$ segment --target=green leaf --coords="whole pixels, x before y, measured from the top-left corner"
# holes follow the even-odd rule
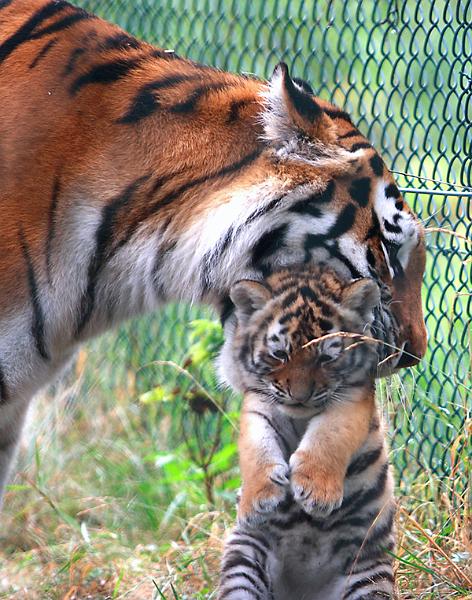
[[[25,491],[33,489],[28,485],[22,484],[10,484],[6,486],[7,491]]]
[[[222,472],[227,472],[229,469],[237,464],[237,459],[236,459],[238,452],[237,443],[229,443],[227,445],[217,452],[216,452],[210,465],[210,471],[213,476]]]
[[[86,550],[83,548],[79,548],[73,552],[69,560],[59,569],[58,574],[65,572],[75,563],[77,562],[87,554]]]
[[[113,590],[112,596],[112,600],[115,600],[118,595],[119,590],[124,574],[124,569],[121,569],[118,577]]]
[[[154,466],[155,464],[156,468],[160,468],[165,466],[172,462],[176,461],[176,457],[174,454],[162,453],[156,453],[153,458]]]
[[[139,400],[142,404],[164,403],[172,401],[173,397],[164,387],[160,386],[156,386],[151,390],[140,395]]]

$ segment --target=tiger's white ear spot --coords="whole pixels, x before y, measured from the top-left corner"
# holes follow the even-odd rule
[[[296,134],[296,131],[291,123],[284,103],[283,84],[283,76],[282,71],[277,65],[269,82],[268,89],[263,95],[265,106],[262,116],[264,131],[264,138],[270,143],[278,145],[289,142]]]
[[[292,80],[296,87],[302,91],[312,96],[314,95],[314,92],[310,84],[304,80],[300,78],[292,78]]]
[[[236,315],[244,321],[249,319],[252,314],[263,307],[271,298],[271,292],[264,284],[251,280],[240,280],[233,285],[230,290],[230,297],[236,308]]]
[[[382,247],[392,278],[396,276],[398,272],[407,268],[411,253],[420,241],[422,230],[421,224],[417,220],[414,215],[397,207],[395,201],[396,197],[390,196],[386,196],[386,191],[389,186],[389,182],[382,179],[378,183],[377,189],[374,198],[374,206],[380,225],[383,240]]]

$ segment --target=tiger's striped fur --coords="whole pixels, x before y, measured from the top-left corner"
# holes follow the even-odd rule
[[[391,552],[394,546],[393,522],[395,509],[393,487],[380,417],[375,406],[374,378],[378,355],[376,347],[352,337],[323,336],[341,331],[370,335],[374,307],[381,299],[372,281],[363,279],[347,284],[332,272],[311,270],[294,275],[288,271],[273,275],[263,284],[245,281],[235,284],[231,293],[236,307],[221,366],[224,375],[230,369],[230,353],[236,366],[237,386],[245,395],[239,440],[242,487],[238,508],[238,524],[225,544],[218,600],[370,600],[395,597]],[[319,342],[305,347],[312,338]]]
[[[280,266],[325,261],[347,276],[370,276],[385,288],[384,305],[394,299],[395,321],[380,307],[377,328],[396,331],[395,345],[406,348],[397,366],[407,366],[425,351],[425,332],[421,309],[420,288],[424,264],[423,230],[410,211],[378,154],[353,125],[348,115],[331,104],[317,99],[291,80],[285,65],[279,65],[269,83],[199,65],[129,36],[120,29],[61,0],[0,0],[0,337],[0,495],[29,400],[69,360],[80,342],[134,315],[150,311],[169,299],[211,303],[225,314],[232,309],[227,294],[233,282],[244,277],[261,278]]]

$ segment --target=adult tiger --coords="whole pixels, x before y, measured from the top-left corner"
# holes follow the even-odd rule
[[[296,263],[328,261],[331,266],[352,277],[371,276],[382,286],[384,303],[393,299],[397,323],[392,322],[381,309],[376,313],[377,335],[395,326],[397,345],[406,348],[397,366],[412,364],[424,353],[426,335],[421,311],[420,288],[424,265],[422,228],[408,209],[383,161],[342,110],[314,97],[306,85],[292,81],[285,64],[278,65],[269,83],[202,66],[135,39],[116,27],[61,0],[0,0],[0,320],[0,489],[4,484],[29,399],[70,357],[79,342],[131,316],[154,309],[160,302],[179,299],[210,303],[227,313],[229,288],[236,279],[262,277],[275,268]]]

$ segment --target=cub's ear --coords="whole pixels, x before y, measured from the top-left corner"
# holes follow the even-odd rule
[[[379,287],[372,279],[366,278],[355,280],[355,281],[344,289],[342,300],[343,308],[349,309],[358,313],[365,322],[372,322],[373,318],[373,309],[379,305],[381,299]]]
[[[266,108],[263,114],[265,136],[268,141],[280,145],[286,143],[295,136],[301,134],[309,138],[324,141],[332,141],[333,137],[332,130],[333,126],[331,121],[313,97],[311,89],[305,81],[291,79],[287,65],[281,61],[276,67],[270,80],[268,91],[264,94],[266,101]]]
[[[230,292],[230,297],[235,306],[238,317],[247,320],[256,311],[263,307],[272,297],[270,290],[264,284],[251,280],[241,280],[232,285]]]

